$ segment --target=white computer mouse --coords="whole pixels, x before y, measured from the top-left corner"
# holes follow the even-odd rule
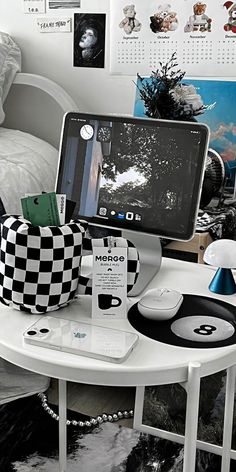
[[[177,291],[171,289],[165,288],[160,288],[158,289],[151,289],[142,297],[138,303],[138,311],[145,317],[149,319],[162,321],[167,320],[175,316],[183,300],[183,295]]]

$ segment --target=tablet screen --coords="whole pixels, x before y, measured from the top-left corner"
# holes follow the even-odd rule
[[[208,145],[208,126],[197,123],[147,119],[122,116],[85,114],[76,111],[65,115],[62,131],[59,166],[56,189],[57,193],[65,193],[68,198],[76,202],[74,217],[83,218],[94,224],[119,229],[125,229],[154,234],[167,238],[187,240],[193,236],[200,197],[205,161]]]

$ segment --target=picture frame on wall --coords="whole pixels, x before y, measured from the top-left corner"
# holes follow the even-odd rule
[[[48,8],[49,10],[53,9],[73,9],[80,8],[81,6],[81,0],[48,0]]]
[[[73,63],[74,67],[104,68],[105,62],[105,38],[106,18],[106,14],[92,13],[74,13],[74,44]]]

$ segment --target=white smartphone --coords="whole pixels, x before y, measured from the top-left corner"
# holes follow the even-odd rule
[[[39,320],[30,326],[23,334],[25,342],[48,348],[112,362],[120,363],[126,359],[137,343],[139,338],[137,334],[130,332],[123,331],[111,328],[108,328],[82,322],[63,319],[50,316],[42,316]]]

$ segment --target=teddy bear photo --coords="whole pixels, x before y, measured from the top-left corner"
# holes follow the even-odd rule
[[[224,30],[227,31],[231,31],[234,33],[236,33],[236,3],[233,3],[232,1],[228,1],[224,3],[224,7],[226,7],[228,11],[229,17],[228,16],[228,21],[224,26]]]
[[[211,31],[211,27],[212,19],[207,16],[205,12],[206,12],[207,5],[206,4],[201,2],[197,2],[193,7],[193,15],[190,16],[184,28],[185,33],[186,32],[194,32],[198,31],[203,32],[209,32]]]
[[[131,5],[127,5],[123,8],[123,12],[125,16],[125,18],[120,22],[119,27],[124,29],[124,30],[126,34],[130,34],[134,31],[136,32],[140,31],[142,25],[135,17],[136,15],[135,6],[136,5],[132,4]]]
[[[171,5],[169,4],[165,4],[163,5],[159,5],[156,13],[153,14],[150,18],[150,28],[154,33],[161,32],[167,32],[176,30],[178,26],[178,22],[177,15],[175,12],[171,11]]]

